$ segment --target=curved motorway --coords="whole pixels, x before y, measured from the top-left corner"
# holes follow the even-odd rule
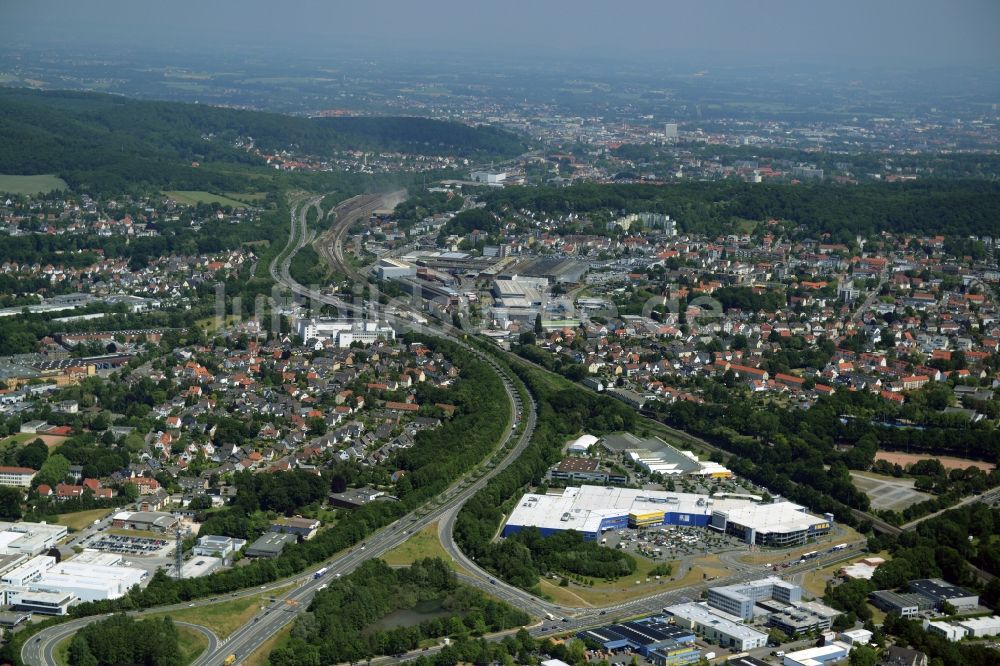
[[[108,618],[108,614],[83,618],[58,625],[40,633],[22,647],[22,661],[26,664],[57,664],[56,657],[56,651],[60,643],[74,634],[89,623]],[[198,632],[206,637],[208,644],[202,655],[218,650],[219,639],[211,630],[203,626],[175,620],[175,625],[189,628]],[[162,610],[177,610],[188,605],[184,604],[178,608],[166,607]],[[208,663],[199,658],[195,663]]]

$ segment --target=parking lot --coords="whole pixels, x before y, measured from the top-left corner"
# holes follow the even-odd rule
[[[172,547],[171,542],[165,539],[159,539],[118,535],[105,533],[97,535],[85,547],[98,550],[132,556],[164,556],[164,551]]]
[[[874,508],[900,511],[912,505],[931,498],[929,494],[914,490],[914,479],[898,479],[856,471],[851,473],[853,484],[868,496]]]
[[[652,559],[675,560],[735,550],[745,550],[746,546],[734,537],[702,527],[661,526],[644,529],[629,529],[606,532],[602,537],[602,543],[608,547],[622,549]]]

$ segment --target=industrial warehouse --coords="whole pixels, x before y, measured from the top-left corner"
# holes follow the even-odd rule
[[[806,543],[808,539],[830,533],[833,516],[818,517],[807,513],[804,507],[785,501],[762,504],[751,500],[735,498],[714,499],[709,495],[584,485],[580,487],[568,487],[559,495],[525,494],[512,512],[503,529],[503,536],[510,536],[527,527],[536,527],[544,536],[571,529],[580,532],[586,540],[594,540],[604,531],[631,528],[648,528],[670,525],[706,527],[733,535],[749,544],[784,547]]]

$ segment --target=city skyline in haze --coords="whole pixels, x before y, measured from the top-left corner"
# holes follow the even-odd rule
[[[856,0],[825,4],[782,0],[691,2],[518,2],[490,5],[444,0],[410,2],[379,0],[363,4],[304,1],[288,5],[260,0],[152,3],[99,0],[89,2],[12,0],[5,8],[8,45],[24,48],[79,47],[93,52],[125,50],[209,54],[214,52],[271,51],[280,56],[322,57],[347,52],[360,57],[441,56],[515,60],[545,57],[564,62],[604,60],[659,67],[670,62],[715,66],[792,65],[928,69],[943,67],[995,68],[1000,62],[1000,3],[990,0],[864,2]]]

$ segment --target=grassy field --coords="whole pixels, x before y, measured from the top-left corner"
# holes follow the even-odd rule
[[[282,646],[287,642],[294,624],[295,623],[289,623],[276,634],[262,644],[253,652],[240,662],[242,666],[265,666],[269,663],[268,658],[271,652]]]
[[[214,317],[207,317],[196,321],[195,323],[197,327],[205,329],[206,332],[213,332],[218,328],[216,325],[217,319]],[[239,317],[235,314],[225,315],[224,322],[224,326],[229,326],[238,321]]]
[[[36,175],[24,176],[0,174],[0,192],[6,193],[32,195],[40,193],[45,193],[55,190],[64,190],[68,188],[66,182],[54,175]]]
[[[201,633],[188,627],[180,626],[178,630],[180,641],[180,651],[183,664],[189,664],[195,661],[208,646],[208,639]],[[69,660],[68,652],[72,636],[59,643],[55,650],[55,660],[58,666],[69,666]]]
[[[407,541],[384,554],[381,559],[390,565],[397,566],[408,565],[419,559],[430,557],[437,557],[448,563],[454,570],[464,572],[463,568],[458,565],[445,550],[438,539],[438,523],[434,522],[411,536]]]
[[[75,530],[80,530],[91,524],[96,520],[101,519],[113,511],[111,509],[102,508],[62,514],[58,515],[58,523]]]
[[[168,191],[163,193],[178,203],[190,205],[195,205],[199,203],[204,203],[208,204],[217,203],[223,206],[242,207],[246,207],[247,203],[228,196],[217,195],[204,191]],[[233,196],[243,196],[234,193]],[[252,196],[259,196],[258,193]]]
[[[19,434],[12,435],[0,441],[0,447],[12,444],[21,444],[32,440],[38,437],[38,435],[26,433],[17,433]]]
[[[555,602],[584,606],[604,606],[622,602],[639,597],[695,584],[708,578],[726,576],[728,572],[716,555],[707,555],[696,560],[690,570],[678,579],[676,573],[680,566],[678,561],[670,562],[675,574],[663,577],[659,580],[649,576],[651,569],[665,562],[652,560],[642,557],[636,557],[638,567],[635,574],[610,582],[595,580],[593,586],[583,586],[572,582],[566,587],[559,587],[558,582],[550,579],[541,582],[542,593],[549,595]]]
[[[259,611],[261,606],[269,604],[268,597],[280,596],[292,586],[288,586],[277,590],[250,596],[231,599],[217,603],[174,611],[167,613],[151,613],[146,617],[161,617],[169,615],[175,620],[201,625],[209,628],[221,639],[226,638],[241,626],[249,622],[254,615]]]
[[[837,572],[849,564],[848,562],[841,562],[821,569],[808,571],[803,576],[802,587],[809,594],[817,598],[822,597],[825,592],[826,583],[835,576]],[[857,556],[851,563],[859,561],[867,557],[874,557],[869,553],[864,553]],[[889,559],[889,555],[888,551],[882,551],[876,555],[885,559]]]

